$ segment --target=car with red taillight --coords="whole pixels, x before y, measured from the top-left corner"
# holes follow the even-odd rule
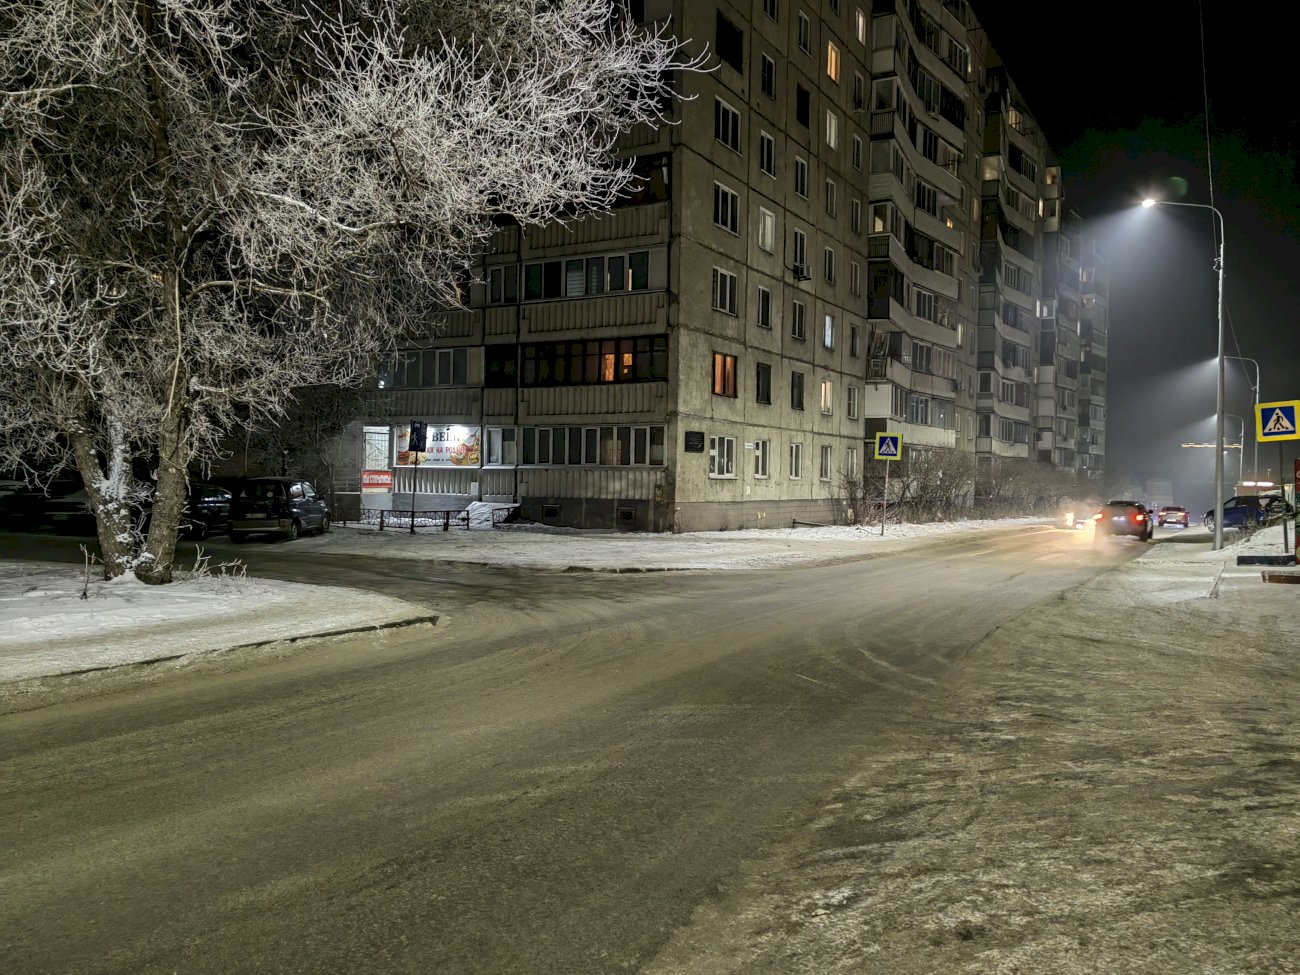
[[[1145,505],[1139,502],[1124,500],[1113,500],[1103,504],[1095,517],[1097,537],[1112,536],[1123,536],[1136,537],[1142,541],[1151,541],[1154,535],[1155,519]]]
[[[1157,526],[1175,526],[1186,528],[1189,524],[1189,515],[1186,507],[1171,505],[1167,505],[1159,508],[1156,514]]]

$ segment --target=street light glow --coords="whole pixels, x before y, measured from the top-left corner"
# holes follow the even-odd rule
[[[1202,204],[1173,201],[1158,201],[1152,198],[1142,200],[1142,207],[1148,209],[1157,205],[1187,207],[1210,210],[1218,220],[1217,258],[1214,263],[1218,281],[1218,300],[1217,305],[1218,331],[1216,399],[1215,509],[1213,551],[1220,551],[1224,548],[1223,533],[1224,483],[1225,369],[1225,331],[1224,324],[1226,249],[1226,222],[1218,209],[1211,204]],[[1238,480],[1242,479],[1240,466]]]

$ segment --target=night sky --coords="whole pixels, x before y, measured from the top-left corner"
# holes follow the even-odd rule
[[[1297,119],[1288,107],[1295,69],[1281,47],[1266,45],[1267,19],[1248,15],[1246,7],[1221,1],[1035,6],[976,0],[972,6],[1063,166],[1067,198],[1096,231],[1111,267],[1108,431],[1108,465],[1113,476],[1174,479],[1175,500],[1201,514],[1213,504],[1214,450],[1179,447],[1185,441],[1213,441],[1218,323],[1213,213],[1188,207],[1139,208],[1145,196],[1218,206],[1226,225],[1226,353],[1258,360],[1261,379],[1260,401],[1300,399],[1300,326],[1295,305],[1300,277],[1300,194],[1297,184]],[[1245,477],[1249,480],[1255,453],[1252,392],[1255,366],[1228,360],[1225,412],[1246,420]],[[1278,444],[1259,447],[1260,476],[1278,474]],[[1207,164],[1205,98],[1208,91],[1214,185],[1212,198]],[[1227,451],[1224,493],[1232,494],[1239,454]],[[1225,424],[1225,441],[1236,443],[1240,424],[1230,415]],[[1300,440],[1286,443],[1284,470],[1290,473]],[[1205,74],[1202,70],[1202,18],[1204,26]]]

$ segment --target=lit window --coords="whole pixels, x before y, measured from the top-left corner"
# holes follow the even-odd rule
[[[713,359],[712,391],[714,395],[736,397],[737,393],[736,371],[737,363],[737,356],[714,352]]]
[[[827,43],[826,68],[827,76],[833,81],[838,84],[840,79],[840,51],[833,41]]]

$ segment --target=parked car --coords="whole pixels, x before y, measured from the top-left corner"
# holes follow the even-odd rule
[[[1139,502],[1124,500],[1115,500],[1104,503],[1095,516],[1097,537],[1110,536],[1131,536],[1143,541],[1151,541],[1154,534],[1154,519],[1145,505]]]
[[[32,531],[44,528],[55,528],[67,531],[94,531],[94,520],[88,505],[88,498],[80,478],[76,476],[59,475],[44,488],[36,484],[25,485],[0,496],[0,521],[6,529]]]
[[[257,477],[242,480],[236,485],[231,503],[229,536],[234,543],[244,542],[252,534],[280,534],[290,541],[306,530],[322,534],[330,529],[331,513],[325,501],[308,481],[291,477]]]
[[[187,537],[201,541],[215,534],[227,533],[229,529],[232,491],[218,485],[205,482],[191,482],[179,527],[180,533]],[[143,529],[146,533],[150,528],[151,504],[145,503],[143,507]]]
[[[1222,525],[1224,529],[1235,528],[1246,530],[1255,528],[1265,523],[1269,518],[1263,498],[1253,496],[1235,496],[1224,501]],[[1215,528],[1215,509],[1209,509],[1203,519],[1204,527],[1211,530]]]
[[[1189,513],[1185,507],[1172,505],[1167,505],[1159,508],[1157,512],[1157,526],[1174,525],[1184,528],[1189,527]]]

